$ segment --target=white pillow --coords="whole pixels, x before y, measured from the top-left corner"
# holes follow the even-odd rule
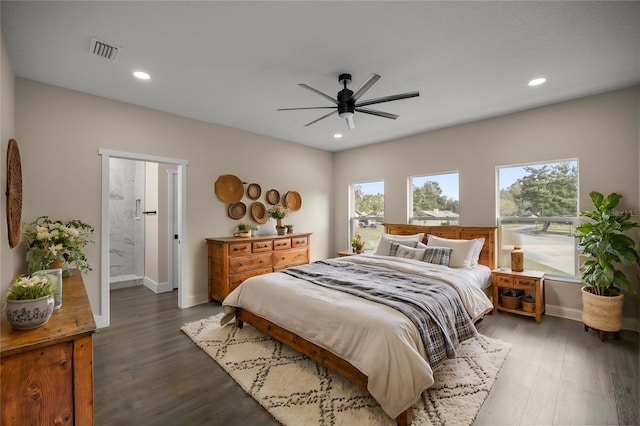
[[[479,257],[483,247],[485,240],[485,238],[477,238],[472,241],[476,241],[476,247],[473,254],[471,267],[475,267],[478,263]]]
[[[389,234],[383,233],[380,238],[375,254],[380,255],[388,256],[390,252],[391,246],[391,242],[403,240],[411,240],[421,242],[424,236],[424,233],[415,234],[411,235],[399,235]]]
[[[477,240],[471,240],[449,239],[439,237],[429,234],[428,237],[427,246],[448,247],[453,249],[450,258],[449,266],[453,268],[471,268],[473,264],[474,255],[480,253],[477,249]]]
[[[425,249],[414,248],[405,246],[398,246],[398,251],[397,249],[396,257],[398,257],[415,260],[422,261],[425,253]]]

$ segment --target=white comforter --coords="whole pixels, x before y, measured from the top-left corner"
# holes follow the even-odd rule
[[[368,377],[368,391],[390,417],[395,418],[417,401],[422,391],[434,384],[433,372],[429,365],[418,330],[408,318],[393,308],[338,291],[318,286],[282,273],[277,272],[250,278],[230,294],[223,302],[224,315],[220,324],[225,325],[233,320],[236,307],[244,308],[302,337],[348,361]],[[470,316],[475,319],[493,307],[468,270],[449,268],[412,260],[371,254],[340,258],[341,261],[370,264],[442,279],[457,290]]]

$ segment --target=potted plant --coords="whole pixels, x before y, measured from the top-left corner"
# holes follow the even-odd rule
[[[46,269],[59,268],[63,266],[65,262],[70,265],[75,265],[80,271],[88,271],[92,269],[88,262],[83,250],[90,240],[90,235],[95,231],[93,227],[79,220],[72,220],[66,223],[58,220],[52,220],[45,216],[41,216],[31,223],[23,225],[24,236],[27,247],[27,257],[28,267],[31,272]]]
[[[633,294],[636,290],[635,286],[617,266],[621,264],[637,264],[640,258],[635,248],[635,241],[623,233],[639,225],[631,221],[631,212],[617,213],[613,211],[623,196],[614,192],[605,197],[596,191],[589,193],[595,209],[591,211],[583,211],[580,215],[592,219],[576,228],[580,251],[588,258],[580,268],[585,285],[582,289],[583,312],[582,319],[586,332],[590,328],[600,331],[600,339],[604,340],[605,332],[618,332],[622,326],[622,312],[623,290]]]
[[[276,229],[279,235],[283,235],[286,233],[286,229],[283,225],[282,221],[289,213],[289,209],[282,205],[275,205],[267,211],[270,217],[276,219],[277,223],[276,224]]]
[[[292,234],[293,232],[293,228],[295,227],[291,224],[284,224],[285,228],[287,228],[287,234]]]
[[[358,254],[362,253],[364,250],[364,242],[359,234],[357,234],[352,238],[351,243],[351,245],[355,252]]]
[[[57,286],[57,278],[52,275],[46,274],[42,274],[35,276],[28,276],[22,275],[16,278],[11,285],[7,297],[6,315],[8,321],[15,330],[26,330],[35,328],[44,324],[49,320],[54,309],[54,296]]]
[[[236,225],[237,231],[234,235],[240,237],[251,237],[252,233],[252,231],[254,232],[258,230],[257,226],[253,224],[249,224],[241,222]]]

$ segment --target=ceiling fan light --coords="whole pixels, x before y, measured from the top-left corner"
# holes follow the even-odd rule
[[[346,119],[348,126],[349,129],[352,130],[355,128],[354,120],[353,119],[354,113],[350,111],[339,112],[339,116]]]

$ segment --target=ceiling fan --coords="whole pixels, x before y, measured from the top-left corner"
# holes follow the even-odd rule
[[[322,96],[335,104],[335,106],[313,107],[289,108],[282,108],[277,110],[280,111],[314,109],[335,109],[335,110],[323,116],[304,125],[303,127],[311,125],[336,113],[341,117],[346,119],[349,129],[353,130],[355,126],[353,117],[355,112],[358,112],[396,120],[400,116],[385,112],[363,107],[370,105],[420,96],[418,91],[416,91],[377,98],[364,101],[358,102],[364,93],[368,90],[380,79],[380,75],[374,74],[370,75],[366,81],[354,92],[348,89],[347,86],[351,81],[351,74],[339,74],[338,81],[343,85],[343,89],[338,92],[336,99],[305,84],[301,83],[298,85]]]

